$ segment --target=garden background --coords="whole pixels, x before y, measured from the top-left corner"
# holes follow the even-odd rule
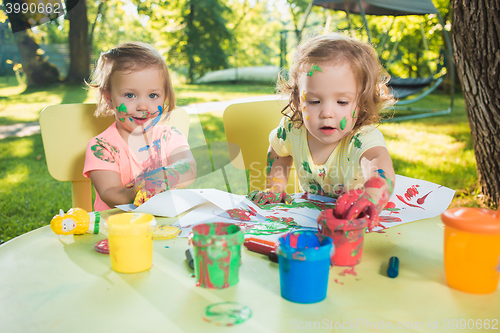
[[[304,0],[208,0],[165,2],[148,0],[144,1],[88,0],[77,3],[85,8],[89,70],[99,54],[124,41],[137,40],[151,43],[163,54],[173,74],[178,105],[183,106],[199,103],[254,97],[274,94],[275,81],[246,81],[241,77],[222,83],[196,84],[205,74],[218,70],[262,66],[287,70],[298,41],[304,36],[327,31],[339,31],[366,40],[366,34],[360,29],[350,29],[363,25],[361,17],[317,8],[312,9],[307,27],[301,29],[302,18],[309,2]],[[396,173],[437,183],[457,190],[451,206],[484,206],[479,185],[472,139],[463,96],[458,92],[453,111],[447,115],[380,125],[393,160]],[[28,69],[22,58],[7,16],[0,11],[1,56],[0,61],[0,126],[37,122],[40,111],[48,105],[63,103],[95,103],[94,92],[86,90],[76,68],[68,47],[71,38],[69,14],[22,32],[39,47],[35,55],[38,61],[58,70],[58,77],[53,83],[36,84],[37,80],[29,80]],[[48,173],[40,133],[22,137],[12,136],[0,140],[0,243],[49,223],[54,214],[71,207],[71,184],[55,181]],[[403,20],[384,17],[371,18],[369,23],[373,42],[391,73],[404,77],[424,77],[442,70],[439,65],[443,44],[442,28],[432,14],[424,20],[420,17],[408,17]],[[200,121],[203,130],[202,139],[208,142],[225,142],[225,136],[221,117],[223,109],[190,116],[193,123]],[[440,88],[415,106],[445,110],[449,104],[449,81],[445,81]],[[450,30],[451,3],[447,0],[433,1],[447,23],[445,28]],[[383,39],[389,29],[390,40]]]

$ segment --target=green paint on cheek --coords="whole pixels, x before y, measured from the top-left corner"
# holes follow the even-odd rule
[[[122,112],[126,114],[127,113],[127,109],[125,105],[124,104],[123,102],[118,108],[117,106],[118,113],[121,113]]]
[[[347,120],[345,116],[344,116],[342,120],[340,122],[340,126],[341,130],[344,130],[346,126],[347,122]]]
[[[123,122],[125,121],[125,118],[119,118],[120,121]]]

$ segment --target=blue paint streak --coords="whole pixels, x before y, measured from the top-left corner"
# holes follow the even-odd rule
[[[377,172],[380,176],[381,178],[386,179],[387,179],[386,174],[385,176],[385,171],[383,169],[379,169],[374,171]]]
[[[155,117],[157,118],[154,118],[150,125],[149,125],[142,131],[146,132],[150,127],[157,125],[160,120],[163,110],[161,106],[158,106],[158,112],[159,112],[158,116]],[[152,114],[154,114],[153,112]]]
[[[150,147],[151,146],[147,145],[146,146],[139,149],[139,152],[145,151],[149,149]]]
[[[158,139],[153,142],[153,146],[155,149],[155,150],[159,151],[160,149],[160,139]]]

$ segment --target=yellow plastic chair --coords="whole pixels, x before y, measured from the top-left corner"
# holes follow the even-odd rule
[[[45,107],[41,112],[39,120],[48,169],[51,176],[59,181],[72,181],[72,206],[82,208],[92,212],[91,181],[83,176],[83,169],[85,158],[85,151],[89,140],[103,131],[114,122],[115,117],[95,117],[96,104],[62,104]],[[176,126],[187,138],[189,130],[189,116],[185,110],[177,107],[171,114],[166,124]]]
[[[223,114],[223,121],[229,149],[229,155],[233,165],[237,168],[249,170],[250,176],[250,191],[265,189],[266,181],[267,153],[269,145],[269,133],[278,126],[282,117],[281,110],[287,105],[286,101],[280,100],[273,100],[269,101],[261,101],[231,104],[225,110]],[[292,167],[286,189],[287,193],[294,193],[299,191],[298,182],[295,173],[295,168]],[[237,145],[240,149],[236,149],[231,143]]]

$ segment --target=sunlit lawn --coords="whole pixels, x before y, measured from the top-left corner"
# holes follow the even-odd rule
[[[44,88],[44,90],[38,89],[30,89],[26,90],[26,86],[18,84],[17,80],[13,77],[8,78],[0,77],[0,126],[13,123],[38,121],[40,111],[46,106],[56,104],[83,103],[95,103],[95,91],[91,90],[86,90],[84,86],[79,87],[74,85],[68,86],[64,84],[55,84]],[[177,101],[177,105],[186,105],[194,103],[228,100],[274,93],[274,88],[270,85],[230,85],[232,84],[197,85],[175,84],[175,88]]]
[[[477,174],[470,133],[462,97],[458,95],[454,112],[448,115],[398,123],[387,123],[379,126],[384,134],[393,160],[396,173],[410,177],[423,179],[455,189],[457,194],[451,206],[479,206]],[[16,236],[49,223],[51,218],[61,208],[66,210],[71,207],[71,184],[56,181],[48,173],[40,134],[22,138],[8,138],[0,141],[0,243],[8,240]],[[24,86],[19,86],[13,77],[7,83],[5,78],[0,78],[0,125],[37,121],[40,110],[49,104],[94,102],[93,92],[89,92],[77,86],[54,85],[42,90],[25,90]],[[233,99],[273,93],[273,86],[223,85],[199,86],[177,85],[178,105],[185,105],[191,103]],[[225,142],[222,120],[219,114],[206,113],[190,117],[193,124],[199,127],[200,120],[203,132],[190,132],[190,141]],[[431,95],[422,106],[437,107],[445,107],[448,102],[447,95]],[[241,179],[241,171],[229,169],[226,174],[232,179]],[[238,182],[237,193],[245,190]],[[206,183],[200,182],[200,186]]]

